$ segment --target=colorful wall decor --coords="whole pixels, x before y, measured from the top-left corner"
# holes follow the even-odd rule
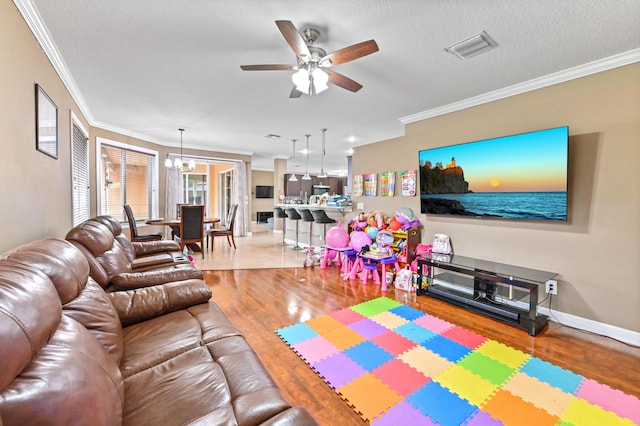
[[[363,174],[364,186],[364,196],[377,196],[377,183],[378,177],[377,173]]]
[[[416,194],[417,178],[416,180],[417,170],[415,169],[411,170],[408,170],[400,172],[401,182],[401,196],[415,196]]]
[[[363,194],[363,175],[354,175],[353,178],[353,186],[352,190],[353,196],[362,196]]]
[[[393,197],[395,194],[395,186],[396,172],[382,172],[380,182],[380,195],[384,197]]]

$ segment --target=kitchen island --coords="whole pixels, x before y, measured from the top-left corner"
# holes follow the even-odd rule
[[[294,246],[296,239],[296,222],[298,226],[298,245],[301,247],[306,247],[310,245],[314,247],[320,247],[324,246],[324,225],[313,222],[295,221],[286,219],[286,227],[285,242]],[[346,231],[348,223],[351,219],[352,206],[331,206],[315,204],[276,204],[276,206],[282,208],[285,213],[287,208],[316,210],[324,210],[330,218],[342,223],[342,226]],[[275,232],[282,232],[282,219],[274,219],[274,228]],[[327,224],[327,230],[336,225],[336,224]],[[309,226],[311,222],[311,235],[309,232]]]

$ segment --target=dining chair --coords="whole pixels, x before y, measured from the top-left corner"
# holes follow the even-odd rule
[[[176,206],[176,219],[180,220],[181,216],[181,212],[182,206],[187,205],[195,205],[192,203],[177,203]],[[181,235],[179,235],[180,231],[179,227],[172,227],[172,239],[174,240]]]
[[[234,231],[236,215],[238,207],[238,204],[233,204],[230,209],[227,216],[225,224],[223,228],[217,228],[211,229],[207,231],[207,250],[209,247],[209,237],[211,237],[212,243],[211,245],[213,250],[214,238],[218,236],[226,236],[230,247],[231,247],[233,243],[233,248],[236,249],[236,246],[234,236]]]
[[[183,252],[185,245],[190,245],[188,246],[195,251],[198,242],[200,244],[199,249],[202,253],[202,257],[204,258],[204,205],[183,205],[181,208],[180,223],[178,241],[180,245],[180,248]]]
[[[125,214],[129,223],[130,235],[131,240],[136,242],[145,241],[149,241],[160,240],[164,237],[162,233],[144,234],[139,234],[137,228],[135,218],[132,211],[131,206],[125,203],[124,208]]]

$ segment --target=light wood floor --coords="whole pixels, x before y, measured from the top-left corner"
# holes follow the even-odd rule
[[[282,246],[282,234],[268,230],[264,227],[246,237],[235,237],[237,250],[230,247],[225,237],[217,237],[210,242],[208,251],[205,244],[204,260],[200,252],[193,254],[198,267],[203,270],[240,269],[253,269],[283,267],[293,267],[302,266],[306,255],[305,250],[294,250],[289,246]]]
[[[640,398],[640,349],[606,338],[582,332],[553,323],[536,337],[528,336],[526,332],[425,296],[420,297],[393,289],[384,294],[377,285],[363,285],[358,281],[343,281],[335,266],[322,271],[318,266],[309,268],[301,267],[305,253],[276,245],[283,236],[267,232],[236,239],[238,250],[229,249],[225,238],[217,238],[214,250],[206,253],[204,262],[197,256],[198,266],[205,270],[205,278],[213,293],[213,298],[245,336],[261,358],[292,404],[305,406],[322,425],[360,425],[364,423],[347,404],[275,334],[275,330],[383,295],[392,298],[557,365]]]

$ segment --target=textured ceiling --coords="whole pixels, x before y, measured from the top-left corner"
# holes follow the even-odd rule
[[[320,171],[321,128],[327,128],[325,170],[331,172],[346,171],[348,148],[403,135],[401,118],[436,109],[640,48],[640,1],[636,0],[395,0],[295,0],[14,0],[21,10],[30,10],[45,28],[44,35],[59,54],[73,93],[92,124],[171,146],[179,145],[179,127],[185,128],[184,146],[252,155],[253,169],[273,170],[273,158],[291,156],[293,139],[298,139],[297,148],[304,148],[306,134],[311,134],[310,172]],[[301,30],[311,25],[324,31],[316,44],[331,52],[361,41],[376,39],[380,52],[333,68],[365,86],[355,94],[335,86],[317,96],[289,99],[291,71],[246,72],[239,67],[246,64],[295,63],[295,56],[275,25],[275,20],[290,20]],[[497,49],[463,61],[444,51],[445,47],[485,30],[499,44]],[[281,139],[265,139],[268,133],[279,134]],[[299,161],[297,171],[304,171],[304,162]]]

